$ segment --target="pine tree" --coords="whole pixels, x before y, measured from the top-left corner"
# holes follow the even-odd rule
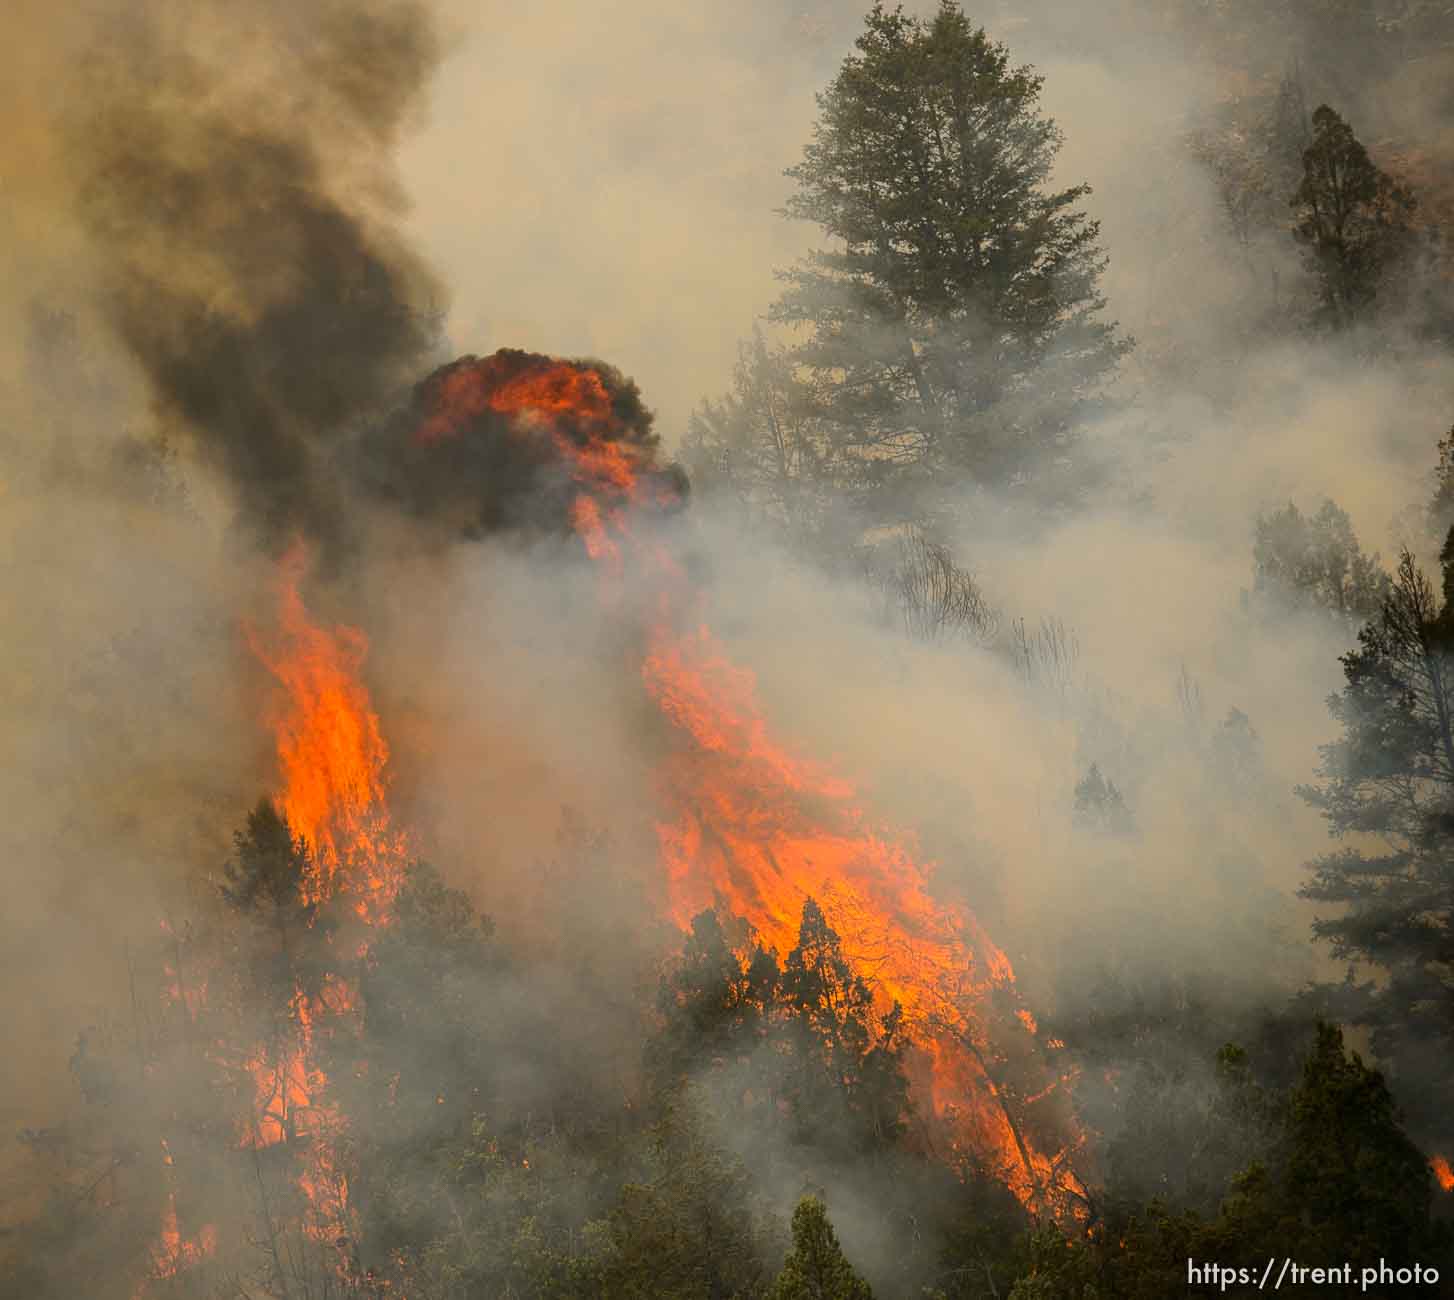
[[[1308,265],[1319,283],[1324,319],[1335,328],[1345,328],[1367,320],[1396,268],[1412,249],[1410,218],[1416,204],[1413,196],[1374,164],[1348,124],[1330,106],[1322,105],[1312,115],[1312,140],[1303,154],[1303,177],[1291,201],[1297,221],[1293,235],[1307,250]]]
[[[897,1004],[875,1025],[872,992],[843,956],[840,938],[828,923],[819,905],[810,897],[803,907],[798,944],[783,963],[781,1001],[787,1020],[785,1031],[794,1064],[786,1087],[799,1134],[820,1146],[836,1145],[845,1147],[886,1145],[900,1134],[908,1107],[906,1078],[902,1070],[902,1013]]]
[[[1454,567],[1446,567],[1444,602],[1405,551],[1379,617],[1362,628],[1357,648],[1343,657],[1346,687],[1328,703],[1343,734],[1323,748],[1318,783],[1298,792],[1323,814],[1334,837],[1355,836],[1355,843],[1314,861],[1302,896],[1334,907],[1315,923],[1315,934],[1330,943],[1334,954],[1380,973],[1379,982],[1335,991],[1340,1015],[1373,1028],[1373,1046],[1381,1058],[1404,1066],[1431,1094],[1423,1099],[1431,1113],[1447,1115],[1452,1111],[1447,1071],[1432,1068],[1454,1049],[1454,888],[1448,864],[1454,852],[1454,617],[1449,604]]]
[[[1304,1223],[1302,1248],[1309,1255],[1341,1255],[1363,1263],[1386,1257],[1418,1258],[1428,1236],[1431,1182],[1424,1157],[1404,1133],[1394,1102],[1380,1073],[1366,1067],[1357,1053],[1346,1054],[1341,1030],[1321,1023],[1299,1087],[1293,1093],[1288,1110],[1283,1188],[1289,1219],[1295,1216]]]
[[[780,972],[775,957],[750,940],[744,953],[732,948],[716,913],[708,909],[695,916],[679,963],[663,977],[656,999],[662,1026],[646,1047],[645,1061],[653,1093],[664,1098],[693,1071],[746,1061],[765,1042],[780,986]]]
[[[625,1185],[604,1227],[604,1248],[597,1263],[598,1295],[689,1300],[761,1296],[765,1280],[761,1259],[767,1228],[755,1206],[750,1179],[742,1161],[728,1154],[709,1138],[693,1105],[672,1108],[653,1132],[644,1178]]]
[[[1357,624],[1378,615],[1390,583],[1377,554],[1369,556],[1361,549],[1348,514],[1328,499],[1315,515],[1304,515],[1294,504],[1256,519],[1254,553],[1255,591],[1286,606],[1327,610]]]
[[[1113,834],[1129,834],[1135,830],[1135,824],[1121,792],[1114,782],[1103,777],[1097,764],[1092,762],[1086,776],[1075,787],[1075,819],[1077,823],[1088,828]]]
[[[1074,442],[1077,420],[1127,345],[1101,317],[1099,227],[1079,209],[1089,187],[1048,188],[1061,133],[1037,108],[1043,78],[1011,63],[1007,50],[972,25],[955,0],[944,0],[930,21],[875,5],[853,54],[819,100],[820,116],[802,161],[787,172],[799,187],[784,211],[821,227],[833,244],[781,276],[787,287],[769,317],[805,329],[809,337],[789,354],[812,391],[839,483],[874,498],[879,518],[917,514],[935,472],[953,468],[983,484],[1005,487],[1030,482],[1050,493],[1054,466]]]
[[[872,1291],[854,1270],[844,1255],[822,1201],[813,1196],[805,1196],[799,1201],[792,1218],[792,1248],[769,1293],[769,1300],[872,1300]]]
[[[239,910],[247,911],[266,906],[286,912],[306,913],[310,910],[304,900],[304,884],[310,862],[309,846],[294,834],[285,816],[267,799],[263,799],[247,816],[245,828],[234,834],[234,858],[224,866],[224,881],[221,891],[225,900]]]

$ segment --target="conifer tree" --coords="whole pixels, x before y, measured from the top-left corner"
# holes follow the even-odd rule
[[[1375,1052],[1423,1083],[1430,1114],[1450,1114],[1448,1072],[1436,1067],[1454,1048],[1454,1004],[1448,994],[1454,978],[1454,882],[1447,867],[1454,849],[1454,613],[1448,605],[1454,566],[1446,566],[1444,600],[1405,551],[1380,614],[1361,630],[1358,647],[1343,657],[1346,686],[1329,704],[1342,733],[1323,749],[1318,783],[1298,790],[1304,799],[1323,814],[1333,835],[1353,842],[1314,861],[1302,895],[1332,908],[1315,923],[1315,933],[1330,943],[1334,954],[1379,975],[1374,982],[1327,990],[1339,1017],[1372,1027]]]
[[[815,1196],[805,1196],[799,1201],[792,1218],[793,1246],[769,1293],[769,1300],[871,1300],[872,1292],[845,1257],[822,1201]]]
[[[1410,218],[1415,206],[1415,197],[1375,165],[1349,125],[1333,108],[1322,104],[1312,115],[1312,139],[1303,154],[1303,177],[1291,201],[1297,222],[1293,234],[1306,250],[1308,265],[1318,281],[1324,319],[1335,328],[1346,328],[1367,320],[1396,268],[1410,252],[1412,241]]]
[[[1358,624],[1378,615],[1390,583],[1377,555],[1362,551],[1348,514],[1328,499],[1316,513],[1305,515],[1294,505],[1257,517],[1255,528],[1254,560],[1256,592],[1288,606],[1326,610]]]
[[[1102,317],[1100,228],[1081,209],[1089,187],[1052,188],[1049,181],[1062,133],[1038,108],[1043,79],[976,28],[955,0],[945,0],[927,21],[876,3],[852,54],[819,99],[820,115],[801,162],[787,171],[798,187],[784,214],[820,226],[829,243],[780,277],[786,286],[768,318],[796,329],[798,342],[777,355],[754,352],[733,400],[703,412],[695,432],[701,450],[714,446],[749,466],[767,466],[773,475],[830,483],[883,522],[922,518],[936,500],[935,487],[945,473],[997,488],[1028,489],[1043,498],[1072,490],[1067,460],[1083,418],[1127,344]],[[760,399],[776,391],[775,414]],[[792,448],[792,465],[777,453]]]

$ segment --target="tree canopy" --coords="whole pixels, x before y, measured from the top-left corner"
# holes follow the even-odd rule
[[[1303,154],[1303,176],[1291,200],[1296,219],[1294,234],[1306,251],[1308,265],[1318,281],[1325,320],[1334,327],[1343,329],[1366,319],[1380,295],[1387,292],[1391,272],[1409,255],[1412,241],[1410,218],[1416,204],[1412,194],[1375,165],[1347,122],[1326,103],[1313,111],[1310,142]]]
[[[768,319],[797,330],[797,339],[778,353],[757,345],[744,355],[734,396],[699,413],[692,435],[700,452],[714,447],[778,484],[830,481],[881,520],[921,517],[950,471],[979,485],[1049,496],[1070,491],[1069,456],[1102,383],[1128,345],[1102,316],[1100,226],[1083,211],[1087,185],[1056,189],[1049,183],[1061,132],[1038,108],[1042,79],[974,25],[955,0],[944,0],[930,20],[875,5],[851,55],[819,100],[819,116],[801,162],[787,172],[796,185],[785,215],[816,224],[831,242],[780,276],[785,286]]]
[[[1446,569],[1444,599],[1405,551],[1381,610],[1360,632],[1358,646],[1343,657],[1346,686],[1328,703],[1342,734],[1323,748],[1319,782],[1301,789],[1302,797],[1323,814],[1332,835],[1351,842],[1313,862],[1303,895],[1328,907],[1314,927],[1335,954],[1381,974],[1378,985],[1349,986],[1336,1001],[1343,1015],[1371,1027],[1381,1057],[1410,1066],[1446,1056],[1454,1046],[1454,1004],[1448,991],[1454,982],[1454,885],[1447,867],[1454,842],[1454,622],[1448,591],[1454,570]],[[1447,1085],[1439,1085],[1433,1108],[1449,1114]],[[1447,1079],[1447,1074],[1418,1070],[1421,1079]]]

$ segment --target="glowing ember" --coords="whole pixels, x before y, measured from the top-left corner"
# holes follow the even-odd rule
[[[282,1036],[279,1043],[258,1047],[244,1064],[254,1083],[253,1129],[242,1139],[245,1146],[267,1147],[310,1134],[316,1126],[318,1109],[314,1100],[326,1084],[326,1076],[313,1063],[313,1010],[302,989],[295,989],[290,1008],[291,1033]]]
[[[902,841],[873,829],[850,784],[796,757],[772,738],[757,704],[752,676],[731,665],[706,628],[678,631],[695,606],[679,568],[662,547],[633,533],[628,506],[669,501],[671,486],[638,444],[611,440],[609,391],[590,367],[505,352],[484,360],[457,363],[438,378],[419,436],[426,441],[465,435],[484,412],[516,414],[521,436],[540,431],[550,438],[578,489],[569,515],[590,556],[618,575],[625,555],[659,586],[659,617],[650,631],[642,676],[647,690],[680,739],[661,776],[670,813],[658,827],[671,916],[684,927],[701,908],[718,906],[747,919],[766,943],[785,953],[794,943],[804,900],[816,898],[853,964],[874,990],[880,1015],[897,1003],[919,1058],[916,1074],[935,1114],[948,1122],[952,1141],[995,1165],[1026,1206],[1060,1208],[1082,1192],[1066,1165],[1069,1147],[1052,1155],[1041,1152],[1027,1135],[1023,1112],[1056,1090],[1057,1080],[1022,1096],[997,1080],[999,1045],[990,1043],[989,1021],[1023,1038],[1022,1057],[1037,1051],[1035,1018],[1016,1004],[1011,965],[966,910],[938,903],[927,891],[927,872]]]
[[[1454,1192],[1454,1168],[1452,1168],[1448,1159],[1442,1155],[1436,1155],[1431,1159],[1430,1164],[1436,1180],[1443,1191],[1448,1192]]]
[[[184,1238],[180,1230],[174,1192],[169,1192],[163,1212],[159,1236],[150,1247],[151,1269],[149,1277],[141,1282],[133,1291],[133,1300],[138,1300],[147,1294],[151,1283],[176,1278],[181,1272],[194,1266],[214,1250],[216,1237],[215,1228],[210,1225],[203,1226],[195,1238]],[[165,1159],[168,1166],[172,1163],[169,1154]]]

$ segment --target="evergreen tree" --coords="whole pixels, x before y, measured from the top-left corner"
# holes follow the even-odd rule
[[[1326,610],[1358,624],[1378,615],[1390,583],[1377,554],[1371,556],[1362,551],[1348,514],[1328,499],[1315,515],[1304,515],[1294,504],[1256,519],[1254,556],[1255,592],[1288,606]]]
[[[1075,819],[1077,823],[1088,828],[1114,834],[1128,834],[1134,831],[1135,824],[1121,792],[1114,782],[1103,777],[1097,764],[1092,762],[1086,776],[1075,787]]]
[[[1446,1117],[1453,1109],[1445,1063],[1454,1044],[1454,880],[1448,865],[1454,850],[1454,620],[1447,600],[1454,567],[1446,568],[1444,602],[1405,551],[1379,617],[1362,628],[1358,647],[1342,658],[1347,686],[1328,703],[1343,734],[1322,749],[1319,784],[1300,788],[1300,795],[1323,814],[1334,837],[1357,836],[1356,843],[1314,861],[1302,895],[1337,909],[1315,922],[1315,934],[1331,943],[1335,955],[1372,968],[1382,976],[1377,985],[1344,987],[1338,998],[1339,1013],[1371,1027],[1377,1054],[1432,1091],[1425,1104]]]
[[[799,1201],[792,1218],[792,1248],[769,1293],[770,1300],[872,1300],[872,1291],[854,1270],[844,1255],[822,1201],[813,1196],[805,1196]]]
[[[932,502],[926,494],[935,474],[950,470],[995,487],[1029,484],[1047,497],[1066,487],[1062,462],[1075,439],[1078,420],[1127,345],[1101,317],[1099,229],[1080,209],[1087,186],[1056,190],[1047,184],[1062,136],[1038,108],[1042,79],[972,25],[955,0],[944,0],[930,21],[876,4],[852,54],[819,100],[820,116],[802,161],[787,173],[798,184],[785,215],[817,224],[833,242],[781,277],[787,284],[769,319],[806,330],[807,338],[784,355],[804,385],[794,403],[816,413],[808,437],[816,473],[827,467],[837,488],[869,502],[878,520],[917,518]],[[774,440],[778,430],[758,420]]]
[[[1010,1293],[1013,1300],[1114,1296],[1148,1300],[1185,1292],[1187,1260],[1210,1261],[1260,1277],[1268,1258],[1348,1260],[1354,1267],[1354,1285],[1332,1294],[1403,1294],[1391,1289],[1359,1290],[1358,1269],[1400,1257],[1438,1267],[1447,1245],[1430,1221],[1430,1178],[1422,1156],[1405,1135],[1383,1077],[1346,1052],[1340,1030],[1321,1023],[1297,1084],[1283,1098],[1270,1097],[1252,1078],[1240,1050],[1226,1047],[1219,1056],[1220,1096],[1207,1116],[1209,1138],[1218,1145],[1233,1136],[1233,1147],[1211,1153],[1216,1165],[1235,1151],[1255,1157],[1227,1183],[1214,1216],[1205,1218],[1194,1210],[1172,1210],[1156,1199],[1147,1204],[1114,1204],[1090,1232],[1067,1241],[1053,1229],[1040,1229],[1027,1237],[1021,1276]]]
[[[605,1244],[591,1267],[599,1288],[595,1294],[625,1297],[722,1300],[761,1295],[765,1284],[761,1244],[769,1232],[754,1204],[747,1173],[741,1161],[725,1154],[704,1132],[702,1123],[689,1105],[672,1109],[652,1134],[645,1178],[625,1184],[610,1216],[597,1232]]]
[[[665,1090],[696,1067],[717,1062],[740,1061],[763,1043],[779,988],[780,974],[775,958],[754,943],[746,959],[730,946],[717,913],[707,910],[694,917],[680,963],[663,978],[657,998],[663,1026],[647,1047],[647,1068],[657,1091]]]
[[[1306,248],[1309,267],[1319,283],[1324,318],[1335,328],[1346,328],[1367,319],[1392,273],[1412,248],[1410,217],[1416,204],[1413,196],[1374,164],[1348,124],[1330,107],[1322,104],[1312,115],[1312,139],[1303,154],[1303,177],[1291,201],[1296,218],[1295,237]]]
[[[350,1118],[353,1153],[358,1170],[351,1192],[368,1261],[381,1267],[392,1257],[420,1252],[437,1229],[437,1206],[419,1193],[437,1173],[441,1152],[468,1132],[476,1114],[494,1111],[501,1032],[497,999],[508,973],[491,939],[493,928],[461,891],[450,889],[433,866],[420,862],[409,865],[389,926],[377,932],[357,978],[363,1022],[359,1034],[323,1042],[332,1096]]]
[[[673,1106],[681,1083],[718,1074],[729,1103],[773,1127],[786,1122],[794,1139],[821,1154],[884,1151],[901,1135],[909,1110],[902,1014],[897,1005],[880,1015],[867,982],[852,972],[837,935],[814,900],[805,901],[797,944],[781,965],[749,936],[739,949],[730,946],[720,919],[710,910],[695,917],[679,963],[664,976],[657,999],[663,1022],[646,1049],[647,1074],[658,1106]]]
[[[1292,223],[1287,201],[1302,176],[1302,154],[1308,143],[1310,126],[1300,79],[1285,74],[1275,92],[1261,97],[1241,97],[1221,105],[1208,123],[1192,132],[1187,141],[1193,156],[1207,170],[1218,194],[1228,229],[1239,248],[1248,279],[1240,298],[1252,310],[1251,323],[1274,329],[1284,324],[1291,307],[1282,281],[1283,247]]]
[[[1296,1216],[1304,1225],[1301,1247],[1311,1257],[1331,1258],[1339,1252],[1354,1261],[1371,1262],[1383,1258],[1417,1259],[1428,1240],[1431,1181],[1425,1159],[1405,1134],[1383,1076],[1365,1066],[1357,1053],[1346,1055],[1341,1030],[1323,1023],[1288,1109],[1283,1187],[1289,1218]]]
[[[902,1013],[897,1003],[876,1028],[871,991],[865,981],[853,972],[842,952],[840,938],[827,922],[819,905],[810,898],[803,905],[798,944],[785,960],[782,975],[782,1005],[787,1018],[785,1031],[795,1062],[785,1086],[800,1136],[819,1146],[885,1146],[900,1134],[908,1108],[907,1081],[902,1070]]]
[[[247,817],[245,828],[234,833],[234,857],[224,867],[224,882],[220,891],[227,902],[242,911],[267,908],[309,919],[312,910],[304,897],[304,885],[311,859],[309,846],[294,834],[287,820],[268,799],[262,799]]]

